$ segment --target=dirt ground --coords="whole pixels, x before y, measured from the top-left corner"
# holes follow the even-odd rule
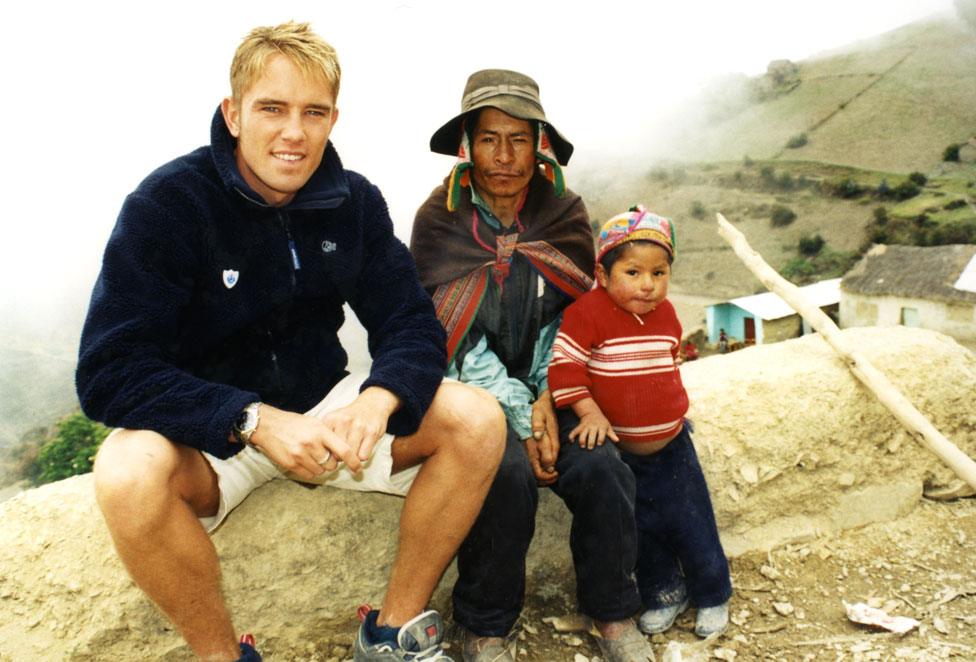
[[[976,660],[976,571],[971,552],[976,536],[976,500],[968,498],[947,502],[924,500],[908,516],[896,521],[873,525],[775,549],[769,553],[750,553],[731,561],[734,592],[730,607],[732,621],[727,631],[714,641],[702,641],[693,634],[694,609],[683,614],[669,632],[650,638],[658,662],[703,662],[707,660],[770,661]],[[561,600],[547,601],[530,593],[520,624],[518,660],[526,662],[597,662],[601,659],[596,641],[584,631],[557,632],[552,623],[553,617],[574,621]],[[921,624],[904,636],[851,622],[846,616],[844,603],[865,603],[891,614],[916,619]],[[283,649],[267,651],[269,659],[322,662],[348,659],[353,632],[333,632],[327,641],[311,650]],[[459,642],[453,636],[447,652],[460,661]]]
[[[730,607],[732,621],[728,630],[714,642],[702,642],[693,634],[694,610],[689,610],[668,633],[651,638],[658,660],[780,660],[976,660],[976,571],[971,552],[976,536],[976,500],[970,498],[949,502],[923,501],[909,516],[893,522],[876,524],[799,544],[778,548],[768,554],[752,553],[731,561],[734,591]],[[523,621],[521,660],[528,662],[596,662],[600,652],[588,634],[558,634],[543,618],[565,615],[530,597]],[[907,634],[897,635],[848,621],[843,602],[862,602],[885,610],[890,616],[906,616],[920,621],[920,626]]]

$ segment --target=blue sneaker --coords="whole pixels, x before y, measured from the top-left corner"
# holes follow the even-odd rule
[[[363,618],[355,644],[354,655],[354,662],[453,662],[443,651],[441,647],[444,630],[442,618],[436,611],[430,610],[423,612],[397,629],[380,627],[375,623],[379,612],[371,609]],[[395,640],[392,636],[395,631]]]
[[[262,662],[262,658],[255,648],[255,638],[250,634],[241,635],[240,644],[241,656],[236,662]]]

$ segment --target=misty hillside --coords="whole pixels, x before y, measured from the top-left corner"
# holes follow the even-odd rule
[[[755,159],[807,160],[904,173],[929,170],[939,165],[944,146],[969,139],[976,131],[976,33],[960,20],[948,18],[913,24],[836,52],[798,63],[796,72],[774,71],[779,80],[735,81],[705,95],[699,106],[712,111],[703,117],[710,122],[680,135],[681,150],[702,161],[740,160],[747,155]],[[786,147],[791,138],[805,133],[808,143],[793,150]]]
[[[49,426],[78,406],[73,385],[73,378],[76,361],[77,340],[61,335],[41,340],[7,334],[0,341],[0,426],[0,449],[13,445],[32,428]],[[0,475],[0,486],[4,477]]]
[[[626,180],[612,172],[576,172],[571,184],[583,195],[595,225],[639,201],[654,211],[676,219],[678,251],[673,274],[673,291],[707,302],[764,290],[716,233],[715,212],[721,212],[744,232],[755,249],[788,278],[799,283],[841,275],[872,242],[932,244],[976,241],[976,35],[960,21],[946,18],[910,25],[865,42],[802,62],[772,61],[766,76],[728,79],[691,103],[687,115],[698,109],[701,124],[669,139],[674,146],[667,162],[652,163]],[[916,196],[880,195],[880,191],[912,186],[909,175],[923,183]],[[947,146],[966,144],[960,163],[942,161]]]

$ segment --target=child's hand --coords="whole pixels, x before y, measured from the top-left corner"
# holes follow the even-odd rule
[[[602,446],[608,437],[615,442],[619,440],[608,420],[600,411],[594,411],[581,415],[579,424],[569,433],[569,440],[578,442],[580,448],[592,449],[596,446]]]

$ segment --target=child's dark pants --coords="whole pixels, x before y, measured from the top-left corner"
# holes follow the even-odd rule
[[[690,425],[686,423],[680,434],[658,453],[645,456],[622,453],[623,460],[631,469],[636,478],[636,500],[635,511],[639,540],[637,575],[641,598],[645,607],[653,609],[681,602],[686,590],[692,606],[709,607],[725,603],[732,594],[728,563],[720,542],[708,489],[690,435]]]

